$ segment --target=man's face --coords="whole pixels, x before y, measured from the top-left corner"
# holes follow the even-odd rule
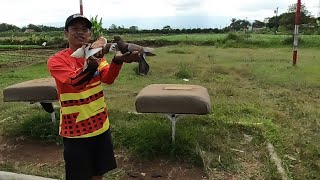
[[[91,35],[91,31],[90,30],[87,26],[86,21],[80,18],[73,20],[71,24],[69,25],[67,30],[65,31],[65,35],[67,38],[69,42],[69,45],[73,47],[80,48],[83,44],[88,42]]]

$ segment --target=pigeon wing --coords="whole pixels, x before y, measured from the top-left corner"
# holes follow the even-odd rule
[[[107,39],[103,37],[98,38],[95,42],[92,43],[90,47],[93,49],[101,47],[105,47],[107,43]]]
[[[128,43],[128,50],[129,52],[138,51],[139,53],[143,53],[144,51],[142,46],[136,44],[130,43]]]
[[[90,49],[88,50],[85,55],[85,59],[87,59],[91,56],[102,50],[102,47],[98,47],[100,48]]]
[[[118,48],[122,54],[126,54],[124,53],[128,52],[128,43],[122,42],[118,42],[117,45]]]
[[[86,45],[81,46],[83,47],[77,49],[76,51],[71,54],[71,57],[80,58],[86,57],[85,56],[85,51]]]
[[[149,47],[143,47],[143,52],[150,52],[154,51],[154,49]]]

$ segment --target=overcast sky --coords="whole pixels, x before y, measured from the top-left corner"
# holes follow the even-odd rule
[[[111,24],[122,25],[126,27],[135,25],[142,29],[161,28],[166,25],[170,25],[173,28],[216,28],[220,28],[230,24],[230,18],[243,19],[247,18],[250,22],[256,19],[262,21],[267,17],[275,16],[274,11],[279,6],[279,14],[287,11],[289,5],[297,2],[297,0],[223,0],[219,1],[215,0],[83,0],[84,10],[84,15],[89,18],[97,15],[103,19],[103,27],[110,27]],[[0,0],[0,23],[4,23],[13,24],[22,27],[31,24],[63,27],[65,20],[69,15],[79,12],[79,0]],[[302,0],[312,15],[317,16],[319,0]]]

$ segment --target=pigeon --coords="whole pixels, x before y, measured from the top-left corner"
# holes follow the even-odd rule
[[[131,43],[127,43],[123,41],[123,39],[119,36],[115,36],[113,42],[117,44],[116,46],[116,50],[117,49],[123,54],[127,52],[130,52],[137,51],[140,53],[139,58],[139,62],[138,71],[140,75],[147,75],[147,74],[149,70],[149,66],[147,62],[146,61],[146,56],[149,55],[156,55],[151,52],[155,49],[149,47],[145,47],[135,44]],[[115,45],[111,45],[111,47],[109,48],[111,48]]]
[[[115,36],[113,42],[117,44],[119,51],[123,54],[129,51],[129,52],[138,51],[139,53],[143,53],[147,55],[148,56],[155,56],[155,54],[151,52],[155,50],[154,49],[149,47],[145,47],[135,44],[131,43],[127,43],[123,41],[123,39],[119,36]]]

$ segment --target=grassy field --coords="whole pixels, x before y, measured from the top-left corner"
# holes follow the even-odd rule
[[[227,48],[234,47],[232,48],[245,47],[260,47],[268,48],[285,47],[292,47],[293,43],[292,35],[286,35],[260,34],[237,32],[239,33],[217,34],[146,34],[123,34],[121,35],[124,40],[127,41],[137,42],[154,46],[175,45],[181,44],[196,45],[214,45],[220,47]],[[4,47],[8,48],[7,44],[13,44],[18,45],[22,44],[35,45],[40,45],[45,41],[49,46],[62,44],[61,43],[66,40],[63,40],[63,32],[54,32],[50,33],[39,33],[21,34],[9,36],[1,36],[0,32],[0,49]],[[313,47],[320,47],[320,35],[299,35],[299,46],[304,48]],[[105,36],[109,41],[112,40],[115,34],[106,34]]]
[[[211,179],[282,179],[276,167],[271,161],[266,146],[269,141],[273,144],[287,175],[291,179],[320,179],[320,149],[319,138],[320,123],[319,74],[320,52],[316,49],[299,49],[299,58],[297,67],[292,67],[292,48],[254,48],[218,48],[211,46],[176,45],[156,48],[157,56],[149,58],[150,73],[144,77],[136,75],[136,64],[126,64],[123,68],[120,76],[112,86],[105,86],[106,99],[109,111],[116,149],[126,149],[141,158],[170,157],[177,161],[184,161],[202,168]],[[135,114],[135,97],[143,87],[154,83],[166,83],[197,84],[207,88],[211,97],[212,111],[209,115],[201,116],[186,116],[177,122],[176,144],[170,144],[171,124],[163,115],[147,114]],[[28,137],[41,138],[46,141],[61,143],[61,139],[56,136],[57,130],[47,123],[51,121],[49,116],[36,106],[25,103],[4,103],[1,92],[0,97],[0,135],[4,137]],[[49,76],[46,66],[46,59],[53,51],[32,50],[33,56],[42,56],[33,63],[29,58],[23,59],[29,63],[11,67],[0,68],[0,92],[7,86],[27,80]],[[58,178],[62,177],[63,171],[61,167],[49,166],[50,171],[34,171],[36,165],[25,164],[15,165],[10,162],[0,162],[0,169],[48,176]],[[0,54],[0,63],[7,63],[9,56]],[[182,78],[189,78],[190,82],[184,82]]]

